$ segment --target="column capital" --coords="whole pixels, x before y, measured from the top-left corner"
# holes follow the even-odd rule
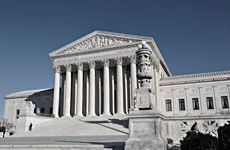
[[[109,59],[104,59],[102,60],[104,67],[109,67]]]
[[[122,65],[122,57],[117,57],[116,60],[116,64],[118,65]]]
[[[67,64],[69,65],[65,65],[66,71],[67,71],[71,72],[72,68],[71,64]]]
[[[89,63],[89,68],[91,69],[95,69],[96,64],[95,61],[91,61],[87,63]]]
[[[83,70],[83,63],[81,62],[77,63],[76,63],[78,70]]]
[[[129,55],[130,61],[131,63],[135,63],[136,65],[136,55],[131,55],[130,57]]]
[[[60,73],[61,71],[61,67],[59,66],[54,66],[54,69],[55,73]]]

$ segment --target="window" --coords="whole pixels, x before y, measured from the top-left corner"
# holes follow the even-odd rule
[[[213,98],[214,97],[206,97],[207,103],[207,109],[214,109]]]
[[[198,98],[192,98],[193,111],[194,110],[199,110],[199,103]]]
[[[41,108],[41,111],[39,112],[44,113],[45,112],[45,108]]]
[[[166,111],[172,111],[172,109],[171,100],[166,100]]]
[[[221,96],[221,100],[222,106],[223,109],[228,108],[229,108],[229,106],[228,97],[226,96]]]
[[[184,99],[179,99],[179,110],[184,111],[185,109],[185,103]]]
[[[20,114],[20,109],[16,109],[16,119],[18,119]]]

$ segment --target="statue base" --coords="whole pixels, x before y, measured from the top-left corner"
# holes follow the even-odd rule
[[[133,112],[132,110],[128,116],[129,120],[129,128],[130,136],[125,145],[125,150],[166,150],[167,148],[166,140],[162,137],[162,121],[163,117],[162,115],[151,110],[145,110],[141,111],[135,110]]]

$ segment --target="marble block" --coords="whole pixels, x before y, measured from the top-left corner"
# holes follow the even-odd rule
[[[162,122],[161,124],[162,117],[161,115],[157,113],[151,112],[151,110],[146,110],[148,111],[132,111],[129,116],[128,114],[129,122],[129,126],[130,136],[128,140],[126,141],[125,150],[166,150],[167,148],[166,141],[162,136]]]

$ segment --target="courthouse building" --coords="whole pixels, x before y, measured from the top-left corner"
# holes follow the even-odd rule
[[[229,106],[230,88],[230,71],[213,72],[173,76],[171,73],[153,38],[148,37],[101,31],[95,31],[49,54],[52,60],[54,71],[54,89],[29,90],[10,94],[5,97],[5,110],[4,117],[14,124],[15,124],[18,130],[26,130],[31,121],[35,126],[39,126],[43,122],[58,117],[93,117],[126,116],[133,107],[135,96],[135,91],[140,85],[136,75],[136,52],[140,43],[144,40],[152,52],[152,73],[151,86],[154,104],[159,112],[163,115],[163,135],[168,138],[178,141],[184,136],[186,131],[190,130],[192,125],[197,121],[199,130],[204,133],[209,133],[217,137],[217,128],[222,125],[230,121],[230,110]]]

